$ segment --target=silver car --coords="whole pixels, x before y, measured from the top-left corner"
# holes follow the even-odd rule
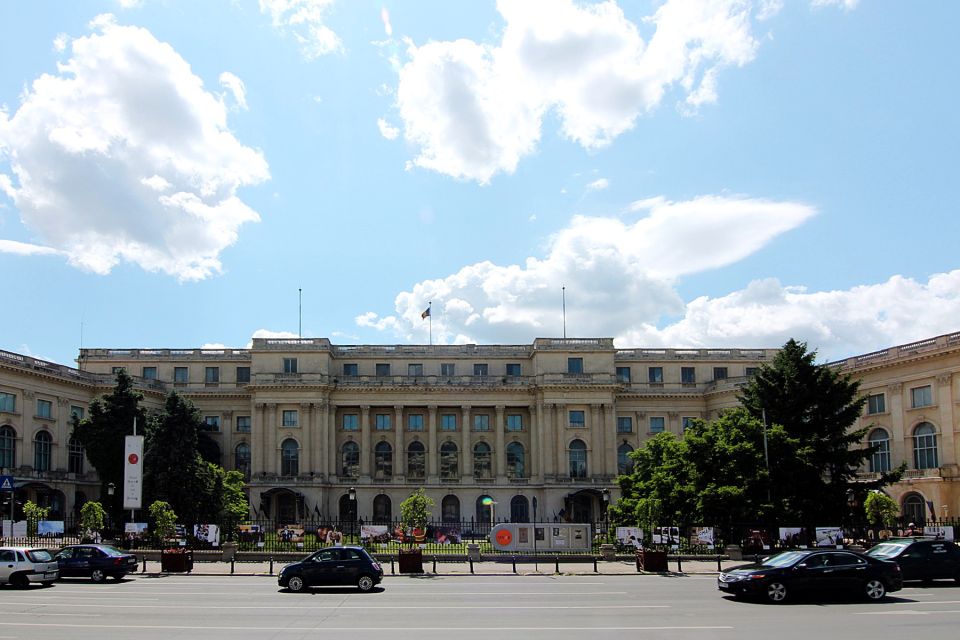
[[[17,588],[25,588],[31,583],[49,584],[58,579],[58,564],[46,549],[9,546],[11,547],[0,547],[0,584],[10,584]]]

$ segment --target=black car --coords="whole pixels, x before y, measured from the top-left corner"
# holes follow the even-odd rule
[[[887,593],[902,589],[902,579],[900,569],[896,563],[845,550],[800,550],[784,552],[767,558],[757,564],[746,565],[722,572],[718,578],[718,588],[723,592],[736,596],[760,596],[773,603],[780,603],[798,593],[813,594],[844,591],[861,594],[871,600],[881,600]]]
[[[383,579],[383,570],[380,564],[361,547],[328,547],[314,553],[299,562],[285,566],[280,572],[278,579],[278,585],[294,592],[302,591],[305,587],[322,586],[355,586],[361,591],[368,592]]]
[[[108,577],[119,580],[127,574],[136,572],[138,565],[137,557],[133,554],[123,552],[109,545],[95,544],[66,545],[55,557],[58,564],[60,577],[86,577],[97,583],[102,582]]]
[[[953,579],[960,583],[960,548],[954,542],[929,538],[898,538],[884,541],[868,550],[867,555],[875,558],[894,561],[900,566],[904,580]]]

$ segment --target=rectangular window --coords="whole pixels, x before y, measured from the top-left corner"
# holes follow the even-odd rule
[[[567,373],[572,374],[583,374],[583,357],[568,357]]]
[[[298,363],[297,358],[283,358],[283,373],[288,374],[294,374],[298,372]]]
[[[456,414],[441,414],[441,430],[446,431],[456,431],[457,427],[457,418]]]
[[[11,413],[16,413],[16,396],[10,393],[0,392],[0,411]]]
[[[282,410],[282,427],[298,427],[298,410]]]
[[[236,369],[236,383],[241,384],[248,384],[250,381],[250,375],[251,371],[250,367],[246,366],[237,366]]]
[[[569,423],[569,427],[574,428],[585,428],[585,412],[581,410],[572,410],[568,412]]]
[[[473,376],[488,376],[488,366],[489,365],[485,364],[478,363],[473,365]]]
[[[660,416],[653,416],[649,418],[650,432],[656,433],[663,432],[665,427],[665,421],[664,417]]]
[[[424,418],[423,414],[409,414],[407,418],[407,431],[424,431]]]
[[[929,384],[921,387],[911,388],[911,404],[912,408],[926,407],[932,405],[932,388]]]
[[[489,415],[483,414],[478,414],[473,416],[473,420],[474,424],[473,429],[475,431],[489,431],[490,429]]]
[[[377,377],[385,377],[390,376],[390,363],[377,363],[375,366],[375,373]]]
[[[885,413],[885,395],[881,393],[882,394],[874,394],[868,395],[867,402],[867,413],[872,414]]]
[[[375,414],[375,426],[376,430],[381,431],[386,431],[391,430],[392,426],[391,414]]]
[[[251,420],[251,416],[237,416],[236,421],[236,432],[247,433],[251,432],[252,423]]]
[[[455,375],[455,363],[441,363],[440,367],[441,369],[441,376],[451,377]]]
[[[623,367],[616,367],[616,376],[617,382],[624,383],[631,383],[631,368],[625,366]]]
[[[84,407],[72,405],[70,409],[71,413],[71,416],[76,416],[79,420],[83,420],[85,415],[85,411]]]
[[[40,418],[45,418],[49,419],[52,418],[52,402],[50,401],[38,399],[37,402],[37,409],[36,416]]]
[[[506,417],[506,431],[523,431],[523,416],[520,414],[508,414]]]
[[[343,376],[358,376],[358,363],[343,363]]]
[[[682,384],[696,384],[696,378],[695,367],[681,367],[681,380]]]
[[[204,416],[203,425],[204,423],[204,428],[208,431],[220,431],[220,416]]]
[[[157,380],[157,366],[146,366],[142,368],[142,378],[149,380]]]
[[[357,414],[342,414],[342,429],[345,431],[359,431],[359,419]]]
[[[681,420],[682,431],[685,433],[695,419],[694,417],[684,416]]]
[[[728,371],[727,367],[713,367],[713,377],[715,381],[724,380],[728,377]]]
[[[749,378],[749,377],[753,377],[759,371],[759,367],[745,367],[745,376]]]
[[[521,364],[517,363],[506,363],[506,375],[509,377],[517,377],[521,376]]]
[[[652,384],[663,384],[663,367],[648,367],[648,382]]]
[[[204,379],[206,384],[218,384],[220,379],[220,371],[219,367],[205,367],[205,377]]]
[[[423,364],[408,364],[408,376],[414,377],[418,377],[423,376]]]
[[[187,384],[189,376],[187,367],[174,367],[174,384]]]
[[[633,433],[633,425],[631,417],[627,416],[628,417],[617,417],[617,433]]]

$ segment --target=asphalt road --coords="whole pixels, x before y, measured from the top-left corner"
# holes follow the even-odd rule
[[[85,581],[62,581],[49,588],[15,589],[0,587],[0,638],[71,639],[135,638],[139,640],[192,638],[217,639],[379,638],[429,640],[436,638],[538,638],[592,640],[634,638],[696,639],[725,638],[738,640],[757,638],[820,640],[868,638],[955,637],[960,624],[960,587],[951,582],[911,586],[877,604],[843,598],[775,605],[736,601],[719,594],[712,576],[607,575],[603,576],[493,576],[389,577],[375,593],[361,594],[352,589],[320,589],[298,595],[278,590],[275,578],[264,576],[201,576],[167,575],[155,577],[143,576],[98,585]]]

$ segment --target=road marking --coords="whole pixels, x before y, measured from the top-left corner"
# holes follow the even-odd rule
[[[899,610],[901,611],[878,612],[857,612],[856,615],[922,615],[947,614],[951,614],[960,613],[960,610],[937,610],[929,611],[907,610]]]
[[[282,632],[339,631],[346,632],[369,631],[396,631],[392,624],[380,627],[329,627],[323,626],[297,627],[208,626],[168,625],[130,625],[126,624],[110,625],[73,625],[54,623],[34,623],[0,622],[1,627],[50,627],[84,629],[131,629],[154,630],[191,630],[214,631],[259,631]],[[459,631],[505,632],[518,631],[528,632],[541,631],[582,631],[589,632],[610,630],[625,631],[651,631],[656,630],[701,631],[734,630],[734,626],[598,626],[572,627],[568,626],[558,627],[452,627],[446,625],[442,627],[403,627],[406,631],[438,631],[442,632]]]
[[[49,613],[45,612],[41,615],[47,616],[92,617],[102,617],[101,614],[75,613]],[[35,612],[5,612],[2,614],[6,616],[13,615],[29,615],[34,616],[39,615]]]
[[[928,605],[951,604],[960,604],[960,600],[951,600],[947,601],[936,601],[914,602],[896,602],[890,604],[899,605]]]
[[[443,610],[476,609],[476,605],[385,605],[381,606],[371,605],[357,605],[331,604],[329,605],[270,606],[245,605],[241,606],[218,606],[217,609],[227,610],[231,609],[246,610],[251,609],[308,611],[322,609],[349,609],[370,610],[374,609],[393,610],[417,609],[428,610]],[[80,604],[33,602],[20,602],[18,603],[0,603],[0,606],[19,604],[29,606],[64,607],[139,609],[197,609],[206,610],[211,607],[204,605],[181,605],[177,604],[165,605],[107,604]],[[671,609],[671,605],[555,605],[509,605],[495,607],[499,609],[586,609],[590,610],[601,609]]]

